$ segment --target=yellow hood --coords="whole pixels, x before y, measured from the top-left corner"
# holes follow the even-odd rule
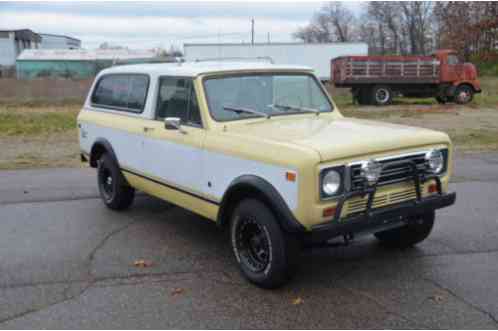
[[[276,117],[266,120],[260,120],[242,124],[232,128],[232,133],[255,136],[264,139],[288,143],[311,148],[319,154],[322,161],[326,161],[372,154],[435,144],[449,144],[449,137],[444,133],[426,129],[359,119],[312,115],[302,117],[294,116]]]

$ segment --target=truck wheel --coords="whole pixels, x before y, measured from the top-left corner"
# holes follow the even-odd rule
[[[386,105],[391,104],[393,97],[393,93],[391,89],[387,86],[375,86],[372,90],[372,98],[375,104],[378,105]]]
[[[276,288],[286,283],[293,274],[299,257],[300,249],[298,242],[284,234],[271,210],[260,201],[252,199],[241,200],[231,216],[230,230],[231,245],[240,269],[243,276],[253,283],[263,288]]]
[[[464,104],[468,103],[472,101],[474,92],[472,88],[473,87],[471,87],[467,85],[461,85],[456,88],[454,99],[456,103],[459,104]]]
[[[410,247],[426,239],[432,231],[435,217],[435,212],[433,211],[420,216],[419,216],[410,223],[401,227],[380,232],[375,233],[376,238],[385,246],[396,248],[405,248]]]
[[[99,160],[97,173],[99,192],[102,200],[107,207],[114,210],[122,210],[128,208],[133,202],[135,190],[125,183],[119,168],[113,160],[105,153]]]
[[[362,88],[358,90],[357,98],[359,106],[360,105],[367,105],[371,104],[371,90],[368,88]]]

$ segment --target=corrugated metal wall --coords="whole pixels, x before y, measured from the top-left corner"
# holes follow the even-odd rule
[[[30,79],[48,77],[56,77],[76,79],[83,79],[93,77],[101,70],[112,65],[112,61],[46,61],[24,60],[17,60],[17,75],[18,79]]]
[[[19,79],[32,79],[49,77],[56,78],[81,79],[85,79],[93,77],[100,71],[111,66],[116,65],[114,60],[99,60],[95,61],[81,60],[22,60],[18,59],[16,63],[17,77]],[[132,64],[145,63],[168,62],[164,60],[159,62],[157,58],[152,58],[150,59],[129,59],[125,61],[121,61],[117,64]]]

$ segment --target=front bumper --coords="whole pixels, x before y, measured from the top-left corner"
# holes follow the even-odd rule
[[[330,222],[313,226],[308,234],[308,240],[312,242],[323,242],[338,236],[355,234],[363,232],[369,232],[374,233],[390,227],[406,224],[415,218],[412,216],[422,215],[429,212],[452,205],[456,199],[456,193],[443,193],[441,181],[439,176],[427,174],[418,170],[416,164],[411,161],[401,161],[390,163],[388,166],[398,165],[402,164],[411,168],[411,176],[415,187],[416,199],[398,204],[375,209],[372,208],[374,197],[377,189],[377,185],[370,187],[365,184],[362,190],[354,192],[348,192],[339,200],[335,218]],[[368,196],[366,211],[359,214],[344,218],[340,218],[343,205],[349,199],[357,196]],[[421,191],[420,185],[428,181],[436,181],[437,192],[430,196],[423,198]]]
[[[400,224],[405,224],[410,221],[410,217],[422,214],[454,204],[456,197],[456,193],[448,193],[429,197],[419,200],[402,203],[398,205],[381,208],[359,215],[350,217],[329,223],[313,226],[309,235],[312,242],[322,242],[340,236],[366,232],[374,233],[386,228]]]

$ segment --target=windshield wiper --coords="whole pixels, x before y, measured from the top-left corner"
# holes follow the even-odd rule
[[[264,117],[268,119],[272,116],[268,114],[263,112],[258,111],[248,108],[241,107],[227,106],[223,106],[223,109],[227,111],[231,111],[236,113],[238,114],[243,113],[247,113],[256,115]]]
[[[271,104],[267,107],[278,109],[288,110],[292,110],[302,112],[309,112],[314,113],[317,115],[321,114],[320,113],[320,110],[312,108],[302,107],[295,106],[289,105],[273,104]]]

